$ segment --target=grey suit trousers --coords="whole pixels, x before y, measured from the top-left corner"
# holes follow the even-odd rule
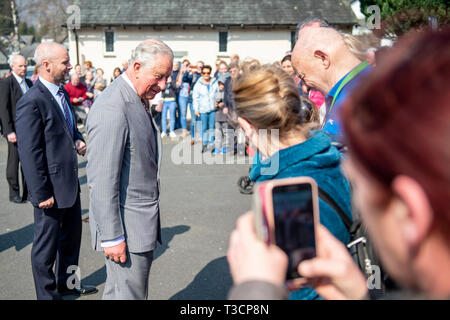
[[[103,300],[146,300],[148,296],[148,290],[149,274],[153,259],[153,251],[142,253],[131,253],[127,252],[127,261],[123,264],[117,263],[110,259],[106,259],[106,267],[107,275],[105,287],[103,295]]]

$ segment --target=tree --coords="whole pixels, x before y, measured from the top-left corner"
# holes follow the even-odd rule
[[[448,0],[360,0],[361,7],[361,11],[368,19],[373,13],[368,8],[374,5],[378,6],[381,11],[381,29],[373,30],[376,35],[380,37],[384,36],[393,37],[398,37],[412,30],[421,30],[429,27],[429,17],[435,17],[440,26],[448,26],[450,23]]]
[[[31,35],[35,37],[36,37],[36,31],[34,26],[33,25],[29,26],[26,22],[21,22],[19,25],[19,34],[22,35]]]
[[[8,35],[12,32],[13,32],[14,28],[12,19],[10,1],[8,0],[1,0],[0,3],[0,35]]]
[[[61,26],[65,23],[66,17],[66,9],[71,4],[71,0],[17,0],[18,9],[21,20],[29,22],[28,25],[34,25],[36,30],[35,37],[38,39],[47,36],[52,38],[58,42],[62,41],[67,34],[67,30]]]
[[[11,11],[11,7],[10,0],[0,0],[0,38],[1,36],[0,43],[0,50],[3,54],[7,56],[10,49],[11,43],[12,45],[11,37],[14,33],[14,26]]]

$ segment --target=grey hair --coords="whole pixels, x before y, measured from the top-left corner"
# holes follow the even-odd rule
[[[54,42],[46,42],[39,44],[35,51],[34,58],[35,63],[38,68],[42,65],[43,60],[53,58],[55,53],[55,49],[58,47],[63,49],[66,50],[66,48],[62,45],[58,43]]]
[[[362,61],[366,60],[367,56],[366,50],[364,48],[363,44],[354,36],[353,35],[342,32],[340,32],[341,35],[345,43],[354,56],[358,58],[358,59]]]
[[[12,55],[9,60],[9,64],[12,65],[13,65],[16,59],[20,57],[21,57],[26,61],[25,57],[21,55],[15,54],[16,55]]]
[[[164,55],[169,56],[173,61],[173,52],[163,41],[155,39],[148,39],[137,46],[133,51],[131,57],[129,61],[129,66],[132,66],[135,62],[139,62],[142,64],[143,68],[147,69],[153,67],[157,55]]]
[[[297,26],[295,36],[295,44],[298,40],[298,35],[301,29],[316,22],[318,22],[320,23],[320,27],[327,28],[333,28],[328,22],[327,20],[317,17],[309,17],[300,22]]]

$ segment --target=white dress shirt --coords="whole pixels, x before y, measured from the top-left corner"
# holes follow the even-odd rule
[[[131,87],[136,94],[137,94],[137,92],[134,86],[131,81],[126,74],[127,73],[124,73],[122,74],[118,77],[123,77],[124,81]]]
[[[20,86],[23,94],[25,94],[29,89],[29,88],[25,80],[26,79],[19,76],[13,72],[12,73],[12,74],[16,79]],[[25,86],[25,91],[24,89]]]
[[[58,104],[64,117],[65,114],[64,109],[62,105],[61,99],[58,93],[60,87],[57,85],[50,82],[49,82],[41,77],[40,76],[39,80],[50,92]],[[69,112],[70,122],[71,120],[73,124],[73,120],[71,112]],[[70,105],[69,103],[68,101],[68,105]]]

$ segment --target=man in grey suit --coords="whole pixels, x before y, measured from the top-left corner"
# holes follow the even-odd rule
[[[148,108],[148,101],[165,88],[167,79],[172,74],[173,54],[171,49],[161,41],[150,39],[139,44],[133,52],[127,71],[120,76],[95,100],[87,120],[87,137],[89,144],[87,150],[87,177],[90,196],[90,224],[94,250],[105,252],[107,276],[103,299],[146,299],[148,295],[148,278],[157,241],[161,243],[159,208],[159,171],[161,160],[161,140],[159,132]]]

